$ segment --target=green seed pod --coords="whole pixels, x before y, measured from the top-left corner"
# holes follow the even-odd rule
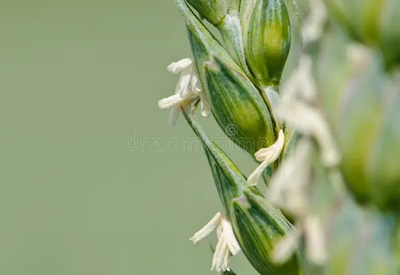
[[[379,29],[382,11],[385,0],[324,0],[329,10],[336,16],[351,35],[360,42],[372,45],[377,44],[380,38]]]
[[[376,77],[372,77],[377,70],[371,71],[371,64],[363,67],[360,73],[356,67],[352,68],[351,62],[346,54],[347,39],[337,33],[325,36],[321,47],[322,51],[317,59],[316,68],[316,82],[319,87],[325,93],[321,93],[324,110],[337,141],[342,155],[341,169],[348,186],[353,193],[360,202],[366,202],[370,200],[370,189],[367,178],[365,164],[373,138],[369,133],[374,130],[377,120],[376,115],[377,109],[372,107],[380,97],[374,95],[375,91],[379,88]],[[322,68],[326,68],[328,63],[330,70],[322,70]],[[353,88],[352,92],[345,88],[348,87]],[[350,86],[352,80],[357,84]],[[359,91],[350,97],[355,90]],[[366,119],[361,123],[359,123],[361,119]],[[355,77],[359,75],[363,75],[363,77]],[[345,103],[345,106],[340,106]]]
[[[394,221],[394,217],[385,214],[383,215],[377,211],[369,211],[348,202],[342,205],[341,209],[335,212],[335,217],[330,218],[330,228],[329,247],[330,259],[323,273],[327,275],[347,274],[380,275],[390,275],[399,274],[399,268],[394,249],[395,245],[396,226]]]
[[[213,114],[222,130],[227,134],[229,138],[252,155],[261,148],[271,145],[276,141],[278,132],[276,128],[275,121],[271,116],[267,106],[264,102],[259,92],[246,75],[200,21],[191,12],[183,1],[178,1],[178,6],[185,18],[188,30],[189,39],[201,82]]]
[[[238,241],[241,245],[242,249],[251,263],[259,273],[263,275],[276,274],[298,274],[299,269],[296,257],[293,257],[283,265],[279,266],[274,265],[264,259],[269,259],[276,243],[288,232],[290,232],[291,228],[288,222],[283,217],[282,212],[277,212],[267,200],[256,192],[249,190],[244,190],[242,196],[233,202],[233,206],[232,223],[237,233]]]
[[[384,65],[381,57],[378,53],[358,44],[349,44],[347,39],[338,32],[332,32],[324,38],[316,64],[316,81],[321,91],[321,96],[325,113],[329,121],[339,147],[342,156],[341,169],[346,183],[360,203],[373,203],[383,209],[400,209],[400,132],[399,128],[400,112],[400,83],[398,79],[384,73]],[[330,71],[324,70],[329,65]]]
[[[212,24],[218,26],[222,21],[227,14],[231,11],[239,11],[240,5],[241,0],[186,0],[199,14]]]
[[[187,0],[187,1],[192,7],[198,11],[201,16],[208,20],[211,24],[216,25],[218,25],[226,15],[228,11],[228,5],[226,1],[224,0]]]
[[[388,1],[384,7],[382,19],[381,24],[381,46],[382,52],[385,58],[385,61],[388,66],[391,66],[395,64],[400,64],[400,15],[400,1]]]
[[[238,11],[235,10],[230,12],[223,20],[220,25],[216,26],[218,28],[225,43],[227,50],[234,60],[241,68],[247,75],[248,77],[252,77],[252,75],[248,68],[245,58],[242,36],[241,23],[240,23]]]
[[[372,0],[324,0],[332,14],[334,14],[339,21],[353,38],[360,42],[370,46],[379,47],[384,58],[387,67],[391,67],[395,64],[400,64],[400,50],[398,46],[400,42],[400,17],[398,16],[400,11],[400,1]]]
[[[285,143],[284,147],[282,151],[282,159],[284,159],[289,157],[294,154],[293,153],[295,149],[299,139],[300,135],[297,131],[290,129],[287,128],[285,132]]]
[[[242,30],[244,49],[246,60],[251,72],[262,87],[274,86],[278,86],[280,81],[283,69],[290,51],[291,41],[291,30],[289,14],[284,0],[244,0],[241,5],[240,18],[242,26]]]
[[[227,0],[228,5],[228,9],[230,10],[239,11],[241,3],[241,0]]]
[[[385,2],[385,0],[353,0],[345,2],[345,9],[351,22],[351,26],[357,34],[362,41],[368,44],[376,44],[380,39],[379,27],[382,14],[382,10]]]
[[[261,148],[274,143],[276,139],[274,133],[275,131],[274,126],[267,108],[257,90],[249,80],[243,77],[243,73],[228,66],[227,64],[215,57],[214,60],[204,65],[205,77],[205,90],[215,117],[218,123],[229,137],[237,144],[250,153],[253,154]]]
[[[362,200],[370,197],[371,192],[371,188],[368,177],[368,163],[370,160],[370,153],[375,141],[376,135],[379,134],[379,125],[382,118],[382,114],[381,95],[378,94],[379,88],[378,79],[373,72],[369,71],[360,79],[355,80],[356,86],[346,92],[353,93],[353,96],[347,104],[347,106],[343,106],[342,112],[338,118],[343,120],[341,125],[337,125],[338,129],[337,138],[342,155],[342,171],[350,188]]]
[[[299,270],[297,256],[293,256],[291,260],[281,265],[274,264],[271,259],[271,254],[277,242],[284,236],[292,230],[291,224],[287,221],[281,211],[273,207],[260,193],[257,189],[246,184],[246,179],[237,167],[221,149],[207,137],[196,120],[193,113],[188,114],[184,111],[184,116],[202,143],[204,147],[218,192],[228,218],[231,222],[235,236],[243,252],[255,269],[262,275],[299,275]]]
[[[246,189],[246,180],[240,171],[223,151],[212,141],[209,138],[202,129],[195,117],[194,111],[190,113],[183,111],[183,114],[186,120],[202,144],[204,148],[215,182],[218,193],[228,218],[231,220],[232,204],[233,199],[241,196],[244,187]]]
[[[197,10],[201,16],[205,18],[219,30],[226,45],[227,50],[237,64],[239,64],[246,73],[246,74],[250,75],[246,64],[243,47],[240,22],[238,14],[241,0],[222,0],[218,1],[214,0],[210,1],[206,0],[187,0],[187,2]]]
[[[370,158],[368,175],[371,185],[371,192],[374,203],[384,208],[396,209],[396,211],[400,210],[400,81],[396,82],[384,87],[385,91],[384,98],[382,101],[382,118],[379,125],[376,128],[379,134],[375,136],[376,140],[374,146],[371,150],[369,156]]]

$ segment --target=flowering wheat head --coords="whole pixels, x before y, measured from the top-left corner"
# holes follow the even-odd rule
[[[336,275],[391,275],[400,274],[399,263],[400,235],[398,219],[400,208],[400,3],[396,0],[317,0],[299,1],[299,8],[294,0],[175,0],[184,20],[193,56],[171,64],[167,69],[180,77],[174,95],[158,101],[160,109],[170,109],[169,121],[175,125],[180,113],[202,143],[221,204],[216,216],[189,239],[196,244],[215,230],[218,240],[214,247],[211,269],[221,274],[235,274],[230,268],[230,258],[242,251],[256,271],[263,275],[331,274]],[[250,154],[258,165],[247,178],[224,151],[209,138],[196,118],[198,108],[202,116],[212,116],[230,139]],[[281,79],[291,47],[302,49],[294,56],[297,64],[286,79]],[[207,21],[221,33],[222,41],[214,37],[203,21]],[[295,29],[300,29],[302,38],[298,45],[292,37]],[[267,194],[262,194],[257,186],[261,180],[267,185]]]

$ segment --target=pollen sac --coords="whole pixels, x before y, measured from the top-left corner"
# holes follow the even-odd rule
[[[261,148],[270,146],[276,141],[278,132],[274,118],[271,115],[259,91],[226,51],[215,39],[198,18],[193,15],[184,2],[178,5],[186,21],[189,38],[192,50],[196,63],[197,69],[202,86],[214,116],[217,122],[226,135],[234,142],[252,155]]]
[[[291,41],[291,30],[289,14],[284,0],[243,0],[241,4],[240,17],[241,23],[245,57],[249,68],[261,87],[278,86],[280,81],[283,69],[290,51]]]
[[[211,169],[215,184],[226,213],[227,217],[231,223],[236,238],[243,252],[255,269],[262,275],[279,275],[283,274],[292,275],[299,275],[299,269],[296,253],[287,263],[277,265],[270,259],[274,248],[278,241],[284,236],[293,230],[291,225],[280,211],[271,205],[261,194],[257,189],[246,184],[246,179],[237,167],[221,149],[207,137],[194,117],[194,113],[183,113],[185,118],[203,145]]]

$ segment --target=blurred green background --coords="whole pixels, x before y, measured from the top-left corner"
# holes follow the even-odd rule
[[[158,110],[156,101],[173,93],[177,78],[166,71],[168,63],[190,56],[183,22],[172,1],[102,0],[0,0],[0,168],[0,274],[15,275],[44,275],[201,274],[210,274],[211,256],[208,240],[215,244],[215,236],[194,247],[187,239],[221,209],[205,157],[198,148],[183,148],[180,143],[185,137],[193,140],[194,136],[181,117],[176,127],[167,124],[167,111]],[[241,254],[232,260],[232,265],[239,274],[256,274]],[[246,173],[256,166],[243,153],[233,152]],[[213,131],[217,129],[210,118],[205,125]]]

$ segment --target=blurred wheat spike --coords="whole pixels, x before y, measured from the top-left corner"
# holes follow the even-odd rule
[[[230,267],[230,258],[241,251],[260,275],[393,275],[400,274],[400,229],[399,225],[400,197],[400,0],[310,0],[297,3],[293,0],[176,0],[176,4],[184,19],[193,56],[171,64],[168,68],[172,73],[181,75],[174,94],[159,101],[160,109],[170,109],[170,121],[174,124],[181,112],[203,146],[221,203],[218,213],[189,240],[197,243],[216,230],[218,241],[213,249],[212,269],[221,274],[235,274]],[[246,177],[224,151],[206,135],[196,117],[197,106],[205,117],[212,116],[228,137],[251,155],[257,164],[253,173]],[[267,193],[263,195],[257,187],[261,178],[267,186]],[[295,61],[295,66],[285,65],[292,48],[291,59]],[[213,35],[213,31],[220,31],[221,41]],[[282,79],[284,69],[288,76]]]

